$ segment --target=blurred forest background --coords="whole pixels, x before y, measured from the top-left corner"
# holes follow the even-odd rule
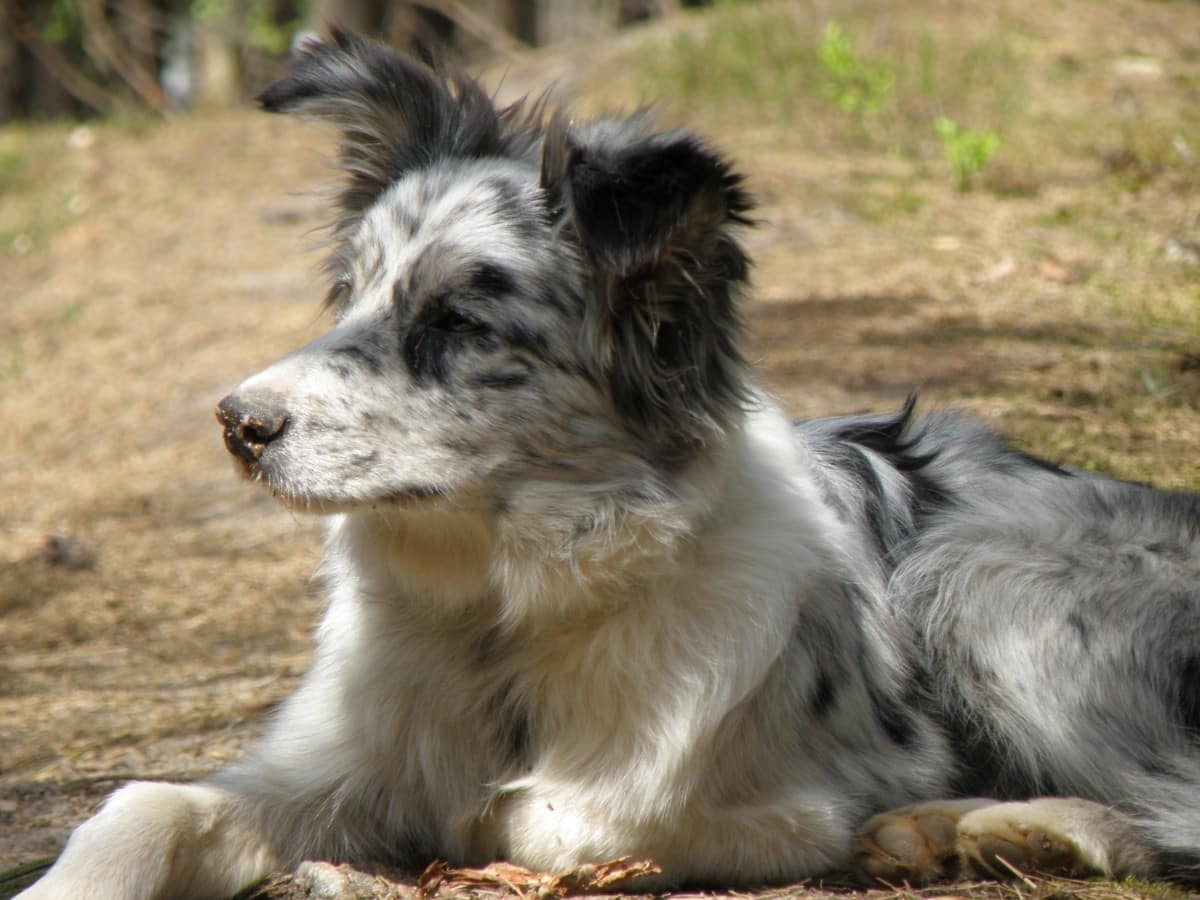
[[[426,0],[414,3],[407,0],[0,0],[0,123],[20,118],[107,114],[125,107],[143,107],[158,113],[229,105],[254,94],[279,72],[280,63],[299,36],[334,23],[383,38],[400,48],[433,47],[464,62],[562,41],[595,38],[628,23],[661,17],[683,6],[706,5],[698,0]]]

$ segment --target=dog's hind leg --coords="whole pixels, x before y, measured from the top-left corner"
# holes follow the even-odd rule
[[[1006,879],[1025,872],[1068,876],[1147,877],[1157,873],[1155,853],[1133,820],[1101,804],[1076,798],[1042,798],[1023,802],[999,802],[982,799],[956,800],[919,804],[875,816],[862,826],[854,846],[855,873],[867,882],[922,884],[959,877]]]
[[[142,782],[131,784],[115,792],[96,815],[75,829],[57,862],[43,878],[19,896],[18,900],[214,900],[229,897],[277,869],[280,860],[252,823],[253,818],[237,796],[216,787]]]

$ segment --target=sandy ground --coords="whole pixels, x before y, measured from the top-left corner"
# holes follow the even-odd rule
[[[58,852],[69,828],[125,779],[199,777],[238,755],[268,710],[294,688],[308,658],[319,598],[309,579],[319,559],[319,521],[294,517],[234,477],[211,412],[216,401],[241,378],[323,330],[316,253],[331,137],[318,129],[246,110],[161,121],[0,131],[0,156],[21,156],[20,172],[0,183],[0,842],[0,869]],[[1066,4],[1032,25],[1019,6],[980,3],[991,17],[1001,5],[1029,30],[1030,66],[1074,59],[1084,74],[1038,96],[1028,128],[1055,148],[998,160],[990,182],[969,193],[956,192],[937,157],[839,141],[775,114],[728,121],[719,110],[696,116],[750,174],[763,222],[748,240],[758,266],[748,317],[762,377],[797,415],[894,407],[918,387],[925,405],[963,406],[1009,432],[1020,445],[1060,461],[1180,488],[1200,488],[1200,348],[1192,306],[1200,302],[1199,130],[1187,109],[1200,107],[1200,7],[1190,3]],[[570,73],[607,101],[635,93],[603,74],[621,66],[633,38],[604,47],[545,54],[507,64],[505,92]],[[1173,103],[1161,158],[1131,150],[1122,117],[1130,103],[1161,118]],[[1062,130],[1082,120],[1079,140],[1058,140]]]

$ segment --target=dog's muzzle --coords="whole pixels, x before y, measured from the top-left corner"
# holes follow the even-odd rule
[[[286,414],[281,408],[261,400],[244,398],[236,394],[230,394],[219,403],[216,410],[217,419],[222,424],[224,441],[227,449],[249,469],[257,465],[268,444],[280,437],[283,433],[288,421]]]

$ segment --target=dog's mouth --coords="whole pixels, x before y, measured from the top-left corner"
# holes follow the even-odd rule
[[[419,487],[390,492],[382,497],[355,499],[323,497],[276,489],[264,478],[270,492],[292,511],[319,515],[340,514],[366,510],[377,510],[391,508],[408,510],[436,505],[446,497],[445,493],[435,488]]]
[[[262,476],[262,471],[259,461],[261,457],[261,451],[257,454],[248,454],[240,451],[236,438],[231,436],[231,429],[226,428],[223,433],[223,437],[226,448],[234,461],[236,470],[245,477],[251,480],[259,480]]]
[[[405,486],[399,490],[390,492],[378,501],[372,501],[372,506],[376,503],[404,505],[409,505],[444,499],[446,495],[445,491],[436,487],[423,485]]]
[[[334,496],[313,494],[294,485],[282,482],[257,463],[249,464],[242,462],[240,468],[249,481],[262,485],[291,511],[318,515],[339,514],[363,510],[374,510],[390,508],[411,509],[437,505],[447,498],[447,493],[441,488],[423,485],[404,486],[376,496]]]

